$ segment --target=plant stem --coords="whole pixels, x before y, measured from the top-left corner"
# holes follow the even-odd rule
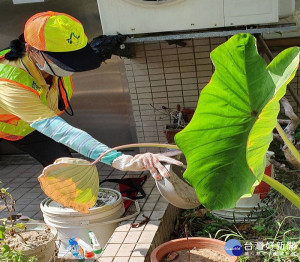
[[[175,149],[179,149],[177,145],[166,144],[152,143],[140,143],[136,144],[129,144],[116,147],[113,148],[103,153],[93,162],[92,161],[92,165],[96,165],[100,160],[101,159],[107,154],[115,150],[119,150],[124,149],[138,147],[144,147],[161,148],[166,148]]]
[[[300,209],[300,197],[292,191],[285,186],[274,179],[273,178],[266,175],[264,175],[262,180],[280,193],[285,197],[299,209]]]
[[[284,142],[287,146],[298,162],[300,163],[300,154],[293,144],[292,143],[288,138],[284,131],[280,125],[278,122],[276,128],[277,130]]]
[[[190,262],[190,250],[189,243],[188,230],[188,226],[189,225],[185,224],[185,233],[187,241],[188,253],[188,262]]]

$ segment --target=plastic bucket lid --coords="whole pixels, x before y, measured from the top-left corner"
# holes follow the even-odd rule
[[[101,188],[99,189],[98,198],[96,204],[91,208],[89,209],[90,213],[90,215],[101,212],[105,212],[106,210],[110,210],[119,205],[122,200],[122,196],[121,196],[120,192],[117,191],[112,189],[105,188]],[[74,210],[71,208],[65,207],[49,198],[47,198],[42,201],[41,206],[42,211],[46,213],[50,212],[51,214],[62,215],[63,215],[82,216],[83,214],[79,212]]]

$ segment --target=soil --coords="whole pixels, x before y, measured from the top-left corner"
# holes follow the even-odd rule
[[[166,256],[161,262],[168,262],[170,261],[179,262],[225,262],[229,262],[229,259],[227,258],[222,254],[216,251],[209,249],[197,249],[195,248],[190,250],[190,261],[188,259],[188,250],[184,250],[178,251],[175,252],[179,255],[176,259],[172,260],[168,260]]]
[[[19,251],[25,251],[33,248],[47,243],[52,240],[54,236],[53,235],[48,227],[45,227],[45,230],[37,231],[31,231],[18,233],[13,236],[6,236],[5,241],[8,246],[12,249]],[[23,241],[24,239],[25,243]]]

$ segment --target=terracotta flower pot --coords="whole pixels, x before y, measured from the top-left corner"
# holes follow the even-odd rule
[[[236,262],[239,258],[235,256],[231,256],[226,253],[224,248],[225,246],[225,242],[219,240],[207,238],[197,237],[190,237],[188,243],[186,238],[183,238],[169,241],[155,248],[151,254],[151,262],[159,262],[167,255],[171,252],[174,252],[191,248],[195,247],[199,249],[203,249],[205,248],[210,249],[214,251],[216,251],[222,254],[228,258],[230,262]]]

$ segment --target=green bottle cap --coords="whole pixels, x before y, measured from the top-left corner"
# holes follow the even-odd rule
[[[102,252],[102,248],[98,250],[93,250],[93,253],[96,254],[100,254]]]

